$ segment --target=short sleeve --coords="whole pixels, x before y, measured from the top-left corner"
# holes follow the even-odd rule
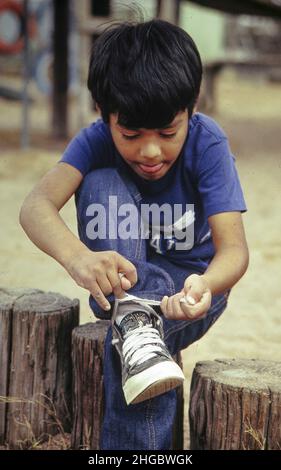
[[[94,169],[106,167],[112,165],[113,155],[113,147],[111,135],[105,124],[98,121],[90,126],[81,130],[70,142],[66,148],[59,162],[67,163],[79,170],[84,177],[89,172]]]
[[[225,138],[211,145],[204,153],[198,163],[196,173],[198,190],[201,196],[205,214],[206,217],[222,212],[239,211],[243,212],[247,210],[242,189],[235,164],[235,159],[231,153],[227,139]]]

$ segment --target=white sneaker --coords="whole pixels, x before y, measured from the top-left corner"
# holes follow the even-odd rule
[[[150,300],[143,300],[129,295],[123,299],[116,299],[114,306],[112,318],[113,339],[112,342],[115,346],[121,358],[122,372],[122,385],[126,402],[130,404],[141,402],[164,393],[182,384],[184,379],[184,375],[181,369],[173,359],[166,346],[163,340],[163,334],[162,319],[148,303]],[[116,322],[116,318],[120,312],[123,317],[119,325]],[[159,305],[160,302],[155,301],[155,305]]]

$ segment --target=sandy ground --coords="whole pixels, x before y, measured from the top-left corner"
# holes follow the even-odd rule
[[[218,103],[215,117],[228,133],[233,151],[237,158],[237,164],[249,211],[244,217],[251,258],[248,272],[232,291],[228,309],[206,336],[186,350],[183,355],[186,378],[186,396],[187,400],[191,374],[196,362],[218,358],[257,358],[281,361],[281,330],[280,323],[281,301],[280,289],[281,267],[280,208],[281,184],[280,131],[281,109],[280,105],[281,85],[239,78],[228,71],[222,75],[218,85]],[[26,237],[18,223],[18,212],[24,197],[36,182],[59,158],[63,145],[55,146],[50,141],[46,132],[40,137],[37,131],[45,128],[47,122],[46,115],[47,106],[35,105],[32,116],[34,129],[33,141],[36,145],[28,151],[20,151],[18,146],[19,105],[0,101],[0,188],[1,220],[0,287],[30,287],[59,292],[72,298],[79,298],[81,302],[81,323],[93,321],[94,317],[88,307],[87,292],[74,284],[62,267],[35,247]],[[61,212],[70,227],[76,232],[76,225],[73,200]]]

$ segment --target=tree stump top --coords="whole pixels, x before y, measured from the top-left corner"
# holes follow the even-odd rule
[[[196,370],[201,376],[216,382],[230,386],[236,387],[247,388],[258,391],[268,391],[269,388],[272,391],[281,391],[281,362],[268,361],[253,359],[217,359],[213,361],[198,362],[196,365]]]
[[[99,320],[99,321],[87,323],[75,328],[73,331],[73,335],[78,338],[82,337],[81,338],[93,340],[99,339],[104,335],[106,330],[110,325],[111,322],[108,320]]]
[[[27,311],[25,312],[40,314],[61,312],[66,309],[77,306],[80,300],[76,299],[72,300],[60,294],[52,292],[46,292],[36,289],[16,289],[0,288],[0,309],[8,309],[13,308],[14,313]]]

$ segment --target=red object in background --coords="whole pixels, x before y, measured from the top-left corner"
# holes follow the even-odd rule
[[[0,53],[10,54],[19,53],[23,49],[24,41],[24,21],[23,6],[21,3],[11,0],[0,0],[0,15],[5,12],[9,12],[13,13],[17,17],[20,24],[20,33],[17,39],[13,43],[6,42],[0,39]],[[34,16],[30,16],[28,19],[28,32],[29,36],[34,36],[36,29],[36,22]]]

